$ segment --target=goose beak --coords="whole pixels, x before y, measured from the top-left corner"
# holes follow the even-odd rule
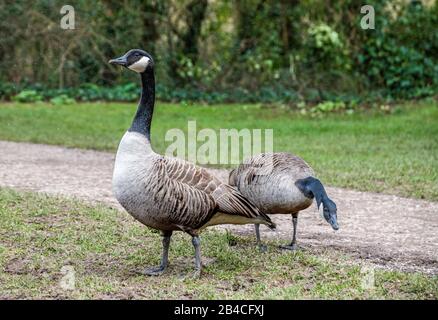
[[[115,65],[127,66],[127,60],[125,56],[123,56],[121,57],[109,60],[109,63]]]
[[[338,226],[337,220],[332,218],[330,221],[330,223],[332,227],[335,231],[339,229],[339,224]]]

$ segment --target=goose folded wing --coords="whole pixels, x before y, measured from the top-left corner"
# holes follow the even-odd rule
[[[271,222],[270,218],[265,214],[258,209],[251,201],[246,198],[235,188],[229,185],[221,184],[213,191],[212,196],[218,205],[218,210],[221,212],[233,215],[238,215],[253,219],[261,218],[266,221]]]
[[[250,218],[258,218],[271,222],[270,218],[265,214],[259,211],[255,205],[247,199],[235,188],[223,183],[204,168],[196,166],[194,164],[175,158],[165,158],[165,162],[166,174],[172,181],[182,185],[188,190],[198,190],[195,193],[202,197],[208,196],[209,198],[213,199],[217,207],[215,210],[232,215],[238,215]]]
[[[217,205],[212,196],[204,192],[186,184],[170,179],[169,184],[171,192],[169,192],[168,201],[172,206],[170,211],[172,222],[187,229],[197,229],[208,222],[217,210]]]
[[[169,214],[170,222],[187,229],[194,229],[206,223],[217,210],[217,204],[210,194],[184,182],[183,175],[171,169],[175,169],[163,158],[154,163],[154,171],[157,175],[156,190],[156,201],[161,204],[161,209]]]
[[[229,179],[230,184],[234,186],[238,186],[242,184],[247,185],[253,185],[260,184],[262,185],[268,183],[272,176],[270,167],[264,166],[262,164],[258,163],[249,164],[245,163],[246,164],[241,164],[238,168],[231,172]]]
[[[166,173],[169,178],[187,185],[210,194],[220,185],[222,184],[220,180],[208,172],[205,168],[199,167],[189,162],[180,159],[174,158],[165,158],[164,161],[165,161]]]

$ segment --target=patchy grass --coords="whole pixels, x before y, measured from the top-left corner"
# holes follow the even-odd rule
[[[424,102],[419,104],[396,107],[393,114],[326,115],[322,118],[313,118],[279,107],[268,108],[257,105],[245,105],[187,106],[159,103],[156,108],[152,131],[153,145],[158,152],[163,152],[170,143],[165,141],[165,133],[172,128],[180,128],[187,133],[187,121],[197,120],[197,130],[211,128],[217,131],[221,128],[274,129],[274,150],[279,151],[289,151],[301,156],[314,167],[320,177],[329,185],[351,188],[366,191],[382,192],[432,200],[438,200],[438,113],[438,108],[435,102]],[[0,139],[53,144],[84,148],[114,151],[123,133],[129,126],[136,108],[135,104],[108,104],[95,103],[59,106],[53,106],[46,104],[0,104]]]
[[[229,246],[231,236],[214,230],[206,231],[201,238],[203,259],[206,264],[203,275],[199,280],[187,277],[193,270],[193,250],[189,236],[177,232],[172,239],[170,253],[170,269],[160,277],[147,277],[138,273],[145,267],[159,263],[161,243],[159,235],[135,221],[128,214],[101,206],[93,206],[79,202],[37,194],[18,192],[7,189],[0,189],[0,298],[69,298],[78,299],[129,298],[162,299],[184,298],[193,299],[288,299],[311,298],[342,299],[438,299],[438,278],[425,275],[375,270],[375,288],[363,289],[361,284],[363,279],[359,265],[351,265],[351,257],[329,250],[317,253],[310,251],[292,253],[279,250],[275,241],[269,242],[269,251],[262,256],[255,247],[253,238],[237,238],[237,245]],[[75,290],[63,290],[59,284],[64,274],[60,271],[64,265],[75,268]]]

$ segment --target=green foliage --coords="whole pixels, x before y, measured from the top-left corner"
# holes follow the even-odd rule
[[[393,19],[388,11],[384,11],[378,16],[377,23],[380,27],[369,33],[363,44],[361,51],[358,56],[359,65],[368,79],[371,88],[382,88],[389,95],[406,98],[414,98],[436,94],[438,86],[438,56],[432,55],[432,51],[438,48],[438,38],[436,34],[436,26],[438,25],[437,6],[429,10],[418,2],[401,7],[397,18]]]
[[[4,82],[0,81],[0,99],[10,99],[18,93],[17,86],[13,85],[12,83]]]
[[[298,96],[294,90],[282,87],[264,87],[255,92],[241,88],[229,88],[219,91],[205,90],[195,87],[180,88],[176,87],[169,87],[162,84],[158,83],[156,87],[156,95],[159,100],[173,102],[183,101],[190,102],[201,102],[211,104],[215,103],[234,102],[254,102],[273,103],[278,102],[287,103],[291,103],[297,100]],[[94,84],[84,84],[77,88],[53,89],[45,88],[41,86],[36,86],[30,91],[34,94],[38,95],[39,101],[44,100],[50,101],[55,104],[71,103],[75,100],[84,102],[91,101],[114,101],[133,102],[139,99],[140,90],[137,81],[132,83],[110,87],[105,87]],[[15,90],[6,92],[2,99],[21,99],[15,96]],[[28,99],[21,102],[34,102]]]
[[[222,69],[218,62],[214,61],[209,65],[204,67],[199,64],[194,64],[192,60],[186,57],[182,57],[180,63],[180,67],[178,71],[179,77],[184,80],[184,82],[192,85],[197,84],[205,87],[211,85],[216,77],[220,73]]]
[[[306,42],[306,52],[308,63],[316,63],[323,68],[342,65],[347,56],[344,56],[344,44],[341,39],[339,34],[329,26],[323,23],[311,27],[308,32],[308,38]]]
[[[313,109],[316,112],[324,112],[322,113],[337,111],[346,109],[346,106],[344,102],[337,102],[328,101],[317,104]]]
[[[431,59],[422,54],[414,48],[402,45],[398,45],[395,39],[382,35],[368,41],[363,55],[359,56],[359,61],[366,66],[365,72],[367,73],[370,82],[375,86],[381,86],[396,96],[405,97],[416,97],[434,92],[432,89],[438,85],[438,65]]]
[[[36,90],[24,90],[22,91],[14,97],[14,101],[25,103],[28,102],[38,102],[43,100],[43,96],[39,94]]]
[[[376,30],[362,30],[360,26],[362,2],[356,0],[334,1],[317,0],[305,1],[244,0],[240,1],[170,0],[97,1],[93,3],[81,0],[75,3],[77,29],[68,31],[59,28],[59,1],[36,0],[30,6],[26,0],[17,0],[10,4],[0,3],[0,99],[10,99],[23,90],[36,90],[46,101],[63,94],[78,101],[112,100],[117,101],[132,101],[137,99],[137,88],[124,84],[135,77],[107,64],[108,59],[119,55],[133,47],[144,48],[154,55],[158,83],[157,96],[164,101],[241,102],[265,102],[294,103],[303,100],[311,104],[339,100],[346,95],[355,100],[414,98],[437,95],[438,89],[438,6],[437,1],[370,0],[366,3],[374,6],[376,14]]]
[[[50,100],[51,103],[58,106],[61,105],[66,105],[75,103],[75,100],[69,97],[65,94],[61,94],[51,99]]]

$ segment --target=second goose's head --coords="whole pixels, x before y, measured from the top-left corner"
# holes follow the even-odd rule
[[[323,215],[326,221],[331,225],[334,230],[338,230],[339,228],[337,221],[337,209],[336,204],[330,199],[328,198],[323,200]]]
[[[120,65],[134,71],[138,73],[142,73],[149,67],[153,67],[154,64],[152,56],[148,53],[142,50],[138,49],[131,49],[126,53],[122,56],[118,58],[112,59],[108,62],[111,64]]]

